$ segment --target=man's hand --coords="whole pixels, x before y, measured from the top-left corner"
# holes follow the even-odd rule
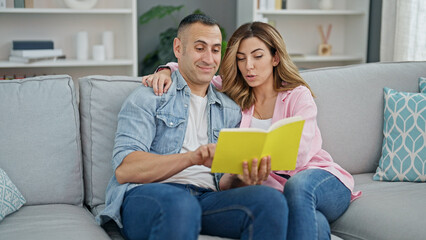
[[[143,76],[142,79],[142,83],[147,87],[152,87],[156,96],[160,95],[161,96],[162,94],[167,92],[167,91],[170,87],[172,83],[171,76],[171,72],[169,69],[165,69],[150,75]]]
[[[208,145],[203,145],[199,147],[194,151],[190,153],[190,160],[193,165],[203,165],[207,167],[211,167],[216,147],[216,144],[206,144]]]

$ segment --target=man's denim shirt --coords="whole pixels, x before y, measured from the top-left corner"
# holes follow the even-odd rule
[[[102,224],[112,219],[122,229],[120,210],[123,200],[126,191],[138,185],[134,184],[119,184],[114,174],[116,169],[127,155],[134,151],[142,151],[165,155],[179,153],[183,144],[186,131],[188,114],[190,101],[190,89],[178,70],[172,73],[173,83],[167,93],[160,96],[155,96],[152,89],[145,87],[141,84],[125,101],[118,116],[118,123],[112,160],[113,174],[106,191],[106,197],[105,208],[96,218],[98,223]],[[208,139],[209,143],[216,143],[219,133],[222,128],[231,128],[238,127],[241,119],[241,111],[237,104],[224,94],[217,91],[211,83],[207,91],[208,132]],[[219,180],[222,174],[215,174],[214,178],[217,189]]]

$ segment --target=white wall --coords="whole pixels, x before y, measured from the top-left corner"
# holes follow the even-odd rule
[[[178,25],[181,19],[190,14],[195,10],[198,9],[217,20],[221,26],[225,28],[228,40],[230,36],[236,29],[236,0],[138,0],[138,18],[152,7],[158,5],[174,5],[172,6],[185,5],[180,11],[173,13],[174,18],[167,16],[161,19],[156,19],[147,24],[142,25],[138,24],[138,50],[139,66],[140,68],[140,63],[147,53],[151,52],[156,47],[159,40],[159,34],[167,29],[167,28]]]

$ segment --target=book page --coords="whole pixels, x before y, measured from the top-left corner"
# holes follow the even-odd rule
[[[266,133],[256,132],[222,132],[221,130],[217,144],[216,149],[211,169],[212,172],[227,173],[242,174],[242,162],[245,161],[251,162],[252,158],[259,158],[262,152],[266,137]]]
[[[291,170],[295,169],[298,153],[301,136],[303,129],[304,124],[304,120],[299,120],[299,121],[288,123],[279,127],[273,131],[268,134],[263,151],[262,152],[262,156],[271,155],[271,169],[276,171],[283,170]]]
[[[303,120],[304,119],[300,116],[292,116],[294,117],[285,118],[278,121],[274,123],[270,126],[268,130],[269,132],[283,125],[285,125],[292,122]]]

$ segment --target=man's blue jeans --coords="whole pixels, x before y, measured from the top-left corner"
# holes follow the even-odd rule
[[[170,183],[152,183],[135,187],[126,193],[121,209],[123,226],[122,233],[129,239],[160,239],[189,240],[198,238],[199,233],[203,234],[240,239],[286,239],[288,212],[286,200],[279,191],[265,186],[250,186],[217,192],[195,186]]]
[[[318,169],[308,169],[300,172],[290,178],[285,185],[284,192],[289,208],[288,231],[287,239],[296,240],[330,239],[330,228],[329,223],[334,221],[346,211],[350,203],[351,195],[350,191],[340,180],[330,173],[324,170]]]

